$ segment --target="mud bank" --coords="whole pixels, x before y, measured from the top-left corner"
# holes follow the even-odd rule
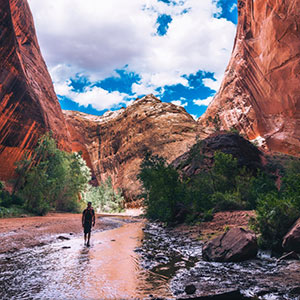
[[[44,245],[54,241],[61,235],[69,237],[82,233],[81,214],[54,213],[41,217],[8,218],[0,219],[0,253],[13,252],[25,248]],[[102,231],[112,229],[122,225],[122,223],[115,218],[112,219],[107,216],[97,215],[95,227],[93,229],[94,232]]]

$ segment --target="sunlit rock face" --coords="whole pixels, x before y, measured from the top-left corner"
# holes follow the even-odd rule
[[[149,95],[143,98],[138,99],[125,109],[114,112],[108,112],[103,116],[97,117],[78,112],[66,111],[64,112],[72,139],[72,149],[75,151],[82,151],[84,157],[93,171],[95,178],[99,183],[111,176],[114,186],[122,188],[127,199],[135,199],[140,190],[140,184],[136,177],[142,159],[147,151],[151,151],[155,154],[165,157],[168,161],[172,161],[177,157],[185,152],[195,142],[197,123],[183,108],[169,103],[163,103],[152,95]]]
[[[208,133],[216,124],[223,129],[235,128],[246,135],[250,140],[255,139],[263,140],[270,150],[296,155],[300,155],[300,12],[300,0],[287,1],[265,0],[238,0],[238,7],[239,18],[235,43],[231,59],[228,66],[220,89],[204,116],[199,121],[200,127],[205,128]]]
[[[31,151],[36,143],[39,136],[46,131],[52,130],[54,136],[58,141],[61,147],[67,148],[67,129],[61,109],[54,91],[51,79],[44,61],[41,54],[37,40],[32,16],[28,4],[26,0],[0,0],[0,180],[6,180],[14,177],[14,163],[20,159],[26,150]]]

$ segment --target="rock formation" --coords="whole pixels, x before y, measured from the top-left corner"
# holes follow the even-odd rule
[[[252,143],[235,133],[220,133],[211,135],[211,136],[194,145],[191,149],[174,160],[172,163],[174,167],[182,172],[185,176],[190,177],[198,174],[202,171],[212,167],[214,160],[214,155],[216,151],[221,151],[225,153],[230,154],[234,157],[237,158],[239,166],[243,167],[244,165],[248,169],[256,172],[256,170],[262,168],[262,154]]]
[[[72,148],[75,152],[81,150],[84,157],[93,171],[95,179],[99,182],[103,181],[111,176],[114,186],[122,188],[127,199],[135,198],[139,190],[140,185],[136,178],[139,168],[140,163],[146,152],[149,151],[164,157],[170,162],[186,151],[195,142],[197,123],[183,108],[169,103],[163,103],[152,95],[149,95],[143,98],[138,99],[131,105],[125,109],[114,112],[108,112],[103,116],[98,117],[78,112],[68,111],[64,111],[72,141]]]
[[[32,16],[28,5],[27,0],[0,0],[0,167],[0,180],[7,180],[14,176],[14,162],[20,160],[26,150],[30,151],[35,145],[39,136],[46,131],[52,130],[61,147],[67,147],[65,142],[67,139],[67,129],[61,109],[53,88],[52,82],[46,66],[41,54],[37,40]]]
[[[300,1],[250,0],[238,0],[238,11],[239,17],[234,47],[231,59],[228,66],[220,89],[204,116],[199,121],[200,127],[206,127],[207,132],[214,126],[223,129],[235,128],[246,135],[251,140],[264,141],[267,147],[271,150],[300,156],[300,41],[299,37],[300,31]]]

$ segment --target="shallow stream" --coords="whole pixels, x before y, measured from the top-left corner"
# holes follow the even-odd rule
[[[84,247],[82,237],[65,235],[67,239],[39,247],[22,250],[17,252],[0,255],[0,299],[122,299],[149,299],[157,297],[169,299],[191,297],[224,292],[234,289],[238,289],[248,296],[260,295],[260,299],[300,299],[300,288],[296,291],[300,284],[300,261],[286,262],[279,262],[275,259],[259,259],[242,263],[232,263],[222,264],[205,262],[201,260],[201,242],[188,239],[184,236],[177,235],[157,224],[146,224],[140,220],[134,220],[111,218],[102,218],[101,222],[111,222],[115,229],[92,234],[92,244],[90,248]],[[194,284],[196,288],[195,294],[189,297],[185,292],[185,287],[190,284]]]

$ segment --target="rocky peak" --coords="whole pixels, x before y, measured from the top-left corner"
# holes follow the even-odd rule
[[[141,103],[145,103],[149,102],[153,103],[157,102],[155,103],[159,103],[163,102],[152,94],[149,94],[141,98],[137,98],[133,103],[134,104]]]
[[[209,134],[214,126],[224,129],[236,128],[251,140],[256,139],[263,140],[270,150],[296,155],[300,155],[300,41],[299,37],[300,19],[300,1],[246,0],[238,0],[238,7],[239,18],[233,52],[220,89],[204,116],[200,118],[199,123]]]

